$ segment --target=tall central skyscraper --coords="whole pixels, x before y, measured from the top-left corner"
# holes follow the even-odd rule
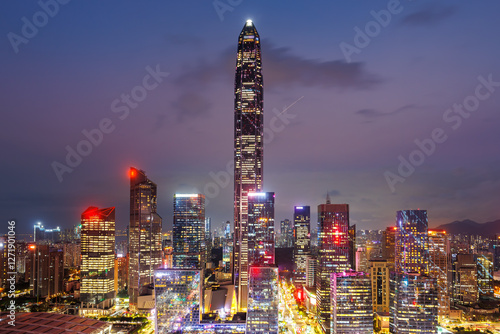
[[[241,303],[241,296],[246,295],[248,283],[248,193],[262,192],[263,178],[263,81],[261,71],[261,61],[260,38],[257,31],[252,22],[248,19],[239,36],[236,66],[235,83],[234,126],[234,246],[233,279],[238,293],[239,309],[245,312],[246,306]]]
[[[161,241],[162,219],[156,212],[157,206],[157,185],[148,179],[144,171],[134,168],[130,168],[130,215],[129,238],[129,252],[130,256],[129,269],[129,281],[128,290],[130,298],[130,307],[136,310],[138,297],[143,286],[154,283],[154,270],[161,266],[162,254]]]

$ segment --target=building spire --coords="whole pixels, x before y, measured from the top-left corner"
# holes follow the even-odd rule
[[[327,191],[326,200],[326,204],[331,204],[330,196],[329,195],[329,191]]]

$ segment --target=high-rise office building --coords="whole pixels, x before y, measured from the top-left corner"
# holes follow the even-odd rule
[[[27,260],[28,272],[30,276],[30,285],[31,295],[37,298],[37,300],[63,292],[64,266],[64,260],[62,248],[53,247],[44,242],[40,244],[31,244],[27,247],[30,251]]]
[[[205,265],[211,262],[212,261],[211,257],[213,245],[213,241],[211,229],[212,223],[211,225],[211,220],[210,216],[205,218],[204,233],[205,233],[203,245],[203,249],[204,251],[202,263]]]
[[[293,251],[294,267],[294,282],[303,286],[306,282],[306,258],[311,255],[311,242],[310,235],[311,237],[310,222],[310,206],[294,206],[294,224],[293,235],[294,239],[293,245],[294,253]]]
[[[63,245],[64,261],[64,267],[67,268],[75,268],[80,266],[81,264],[81,243],[79,242],[77,243],[64,243]]]
[[[263,333],[278,334],[278,309],[279,307],[278,268],[274,266],[250,266],[250,272],[249,283],[246,334],[252,334]]]
[[[317,268],[317,260],[315,256],[309,255],[311,256],[307,256],[306,261],[305,283],[306,288],[314,288],[315,286],[315,279]]]
[[[395,243],[395,265],[397,274],[418,273],[424,275],[428,274],[429,257],[428,236],[428,219],[426,210],[402,210],[397,212]]]
[[[179,269],[203,269],[204,265],[205,252],[203,247],[203,243],[205,236],[205,196],[202,194],[174,194],[174,211],[173,234],[173,267]]]
[[[327,203],[318,205],[319,234],[318,232],[318,263],[316,281],[316,300],[318,322],[324,332],[330,334],[330,317],[331,313],[330,304],[330,274],[342,272],[351,268],[349,233],[349,204],[331,204],[328,196]]]
[[[59,227],[54,228],[52,229],[48,229],[43,226],[40,221],[38,223],[34,225],[34,241],[38,244],[46,243],[51,244],[58,243],[61,239],[61,231]]]
[[[492,251],[494,259],[494,271],[499,271],[500,269],[500,234],[496,234],[494,239],[492,241],[491,248],[492,246]]]
[[[239,301],[239,309],[243,311],[247,308],[241,297],[247,295],[248,275],[248,193],[255,192],[261,192],[263,188],[263,119],[263,80],[261,70],[261,60],[260,37],[253,23],[249,20],[245,24],[239,36],[237,54],[235,80],[234,123],[234,245],[233,278],[236,288]]]
[[[344,334],[373,333],[373,314],[372,303],[371,280],[368,274],[362,272],[348,271],[340,273],[332,273],[331,276],[331,334]]]
[[[453,266],[453,301],[458,304],[467,306],[476,304],[479,297],[477,271],[477,264],[473,254],[457,254],[454,261]]]
[[[493,253],[482,251],[475,255],[477,270],[477,276],[478,290],[479,296],[493,297],[494,293],[493,274]]]
[[[289,248],[293,247],[294,235],[294,227],[292,223],[289,219],[284,219],[280,224],[280,237],[281,241],[279,247],[288,248]]]
[[[411,273],[402,275],[396,275],[391,278],[391,305],[390,328],[390,333],[400,334],[409,333],[413,334],[416,333],[437,333],[438,305],[437,297],[436,280],[427,276],[416,273]]]
[[[113,207],[102,209],[95,207],[90,207],[82,213],[81,218],[82,227],[81,232],[81,295],[80,299],[86,308],[99,306],[101,308],[108,308],[114,304],[115,290],[114,282],[115,252],[115,208]]]
[[[354,224],[349,226],[348,235],[349,256],[349,267],[353,270],[355,270],[356,266],[356,255],[357,251],[356,240],[356,225]]]
[[[387,260],[389,267],[393,269],[395,268],[395,239],[397,227],[395,226],[387,227],[385,231],[383,231],[382,240],[382,257]]]
[[[373,312],[390,312],[390,268],[386,259],[381,259],[379,260],[370,260],[370,275],[372,286],[372,298]]]
[[[248,193],[248,265],[271,265],[275,263],[275,252],[274,211],[275,196],[273,192],[267,192],[263,193]]]
[[[128,288],[131,309],[137,310],[138,304],[138,298],[144,286],[146,286],[154,282],[154,270],[161,266],[162,262],[162,219],[157,213],[157,185],[148,179],[144,171],[132,167],[130,170],[130,214],[129,237],[129,279]]]
[[[446,232],[444,230],[428,229],[429,243],[429,276],[435,279],[437,283],[438,305],[438,314],[440,320],[448,316],[450,307],[449,278],[449,266],[450,264],[449,243]]]

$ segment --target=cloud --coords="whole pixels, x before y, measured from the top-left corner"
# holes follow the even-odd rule
[[[212,104],[209,101],[209,100],[202,95],[191,91],[186,93],[181,94],[172,104],[175,110],[177,117],[177,121],[182,122],[189,118],[196,118],[200,116],[206,115],[209,111]]]
[[[321,60],[306,59],[296,55],[292,54],[289,48],[275,46],[270,43],[264,43],[263,48],[263,67],[264,83],[272,88],[281,87],[287,87],[291,85],[301,85],[305,87],[316,87],[333,88],[331,87],[366,89],[371,87],[381,82],[380,78],[366,71],[363,63],[357,62],[348,63],[343,60],[319,61]]]
[[[364,118],[367,119],[372,120],[376,118],[385,117],[401,113],[402,112],[411,110],[416,108],[417,106],[414,104],[410,104],[401,107],[393,111],[389,112],[384,112],[374,109],[362,109],[355,112],[355,114],[359,115]]]
[[[447,6],[439,7],[435,5],[432,5],[425,8],[410,14],[404,17],[401,22],[406,25],[411,25],[415,26],[422,25],[428,25],[435,24],[453,15],[457,10],[457,6]]]
[[[293,85],[308,87],[367,89],[376,85],[382,81],[379,77],[367,71],[363,63],[359,62],[348,63],[343,60],[322,61],[311,59],[307,59],[292,53],[289,48],[277,47],[272,43],[264,41],[262,48],[262,69],[265,89],[287,88]],[[201,61],[176,77],[176,84],[191,86],[211,84],[216,80],[233,83],[236,54],[236,48],[232,47],[222,51],[215,61],[209,62]]]

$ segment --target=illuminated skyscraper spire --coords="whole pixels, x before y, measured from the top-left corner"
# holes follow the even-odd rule
[[[234,128],[234,241],[233,278],[238,294],[239,308],[242,312],[246,310],[246,300],[248,281],[248,192],[262,192],[263,176],[263,83],[261,71],[261,61],[260,38],[256,29],[251,20],[248,20],[239,35],[236,66],[235,81]]]

